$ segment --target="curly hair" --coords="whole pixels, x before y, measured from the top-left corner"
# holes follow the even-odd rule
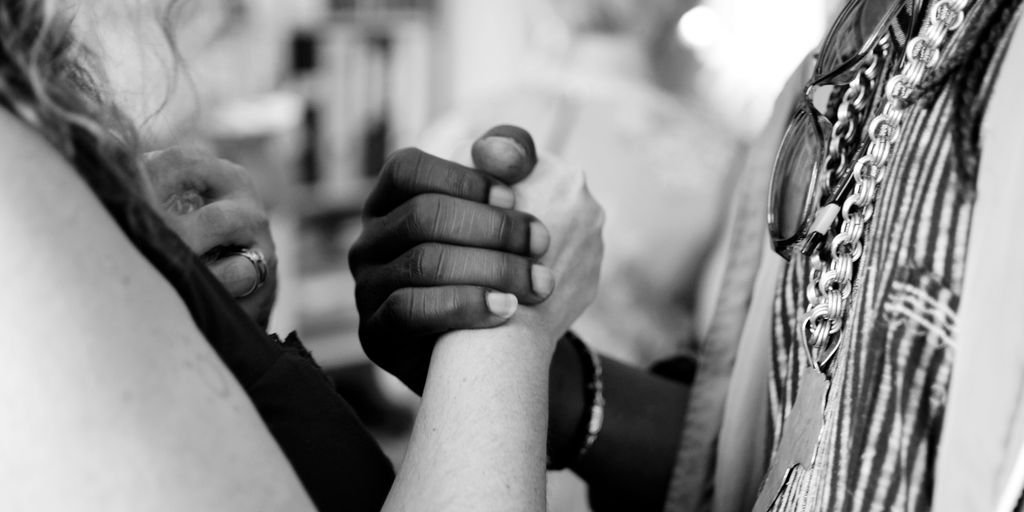
[[[131,121],[104,95],[102,71],[96,55],[75,38],[72,29],[73,14],[58,0],[5,0],[0,3],[0,105],[34,129],[52,144],[76,169],[99,168],[111,174],[137,192],[145,195],[148,189],[141,178],[137,134]]]

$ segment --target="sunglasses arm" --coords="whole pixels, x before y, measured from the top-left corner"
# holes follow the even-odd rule
[[[808,229],[801,251],[806,257],[813,254],[824,241],[826,236],[839,214],[841,209],[837,203],[829,203],[817,210],[813,220]]]

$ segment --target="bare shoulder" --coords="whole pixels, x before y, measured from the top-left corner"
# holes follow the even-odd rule
[[[107,312],[103,328],[109,330],[131,325],[140,314],[160,312],[168,318],[159,322],[177,326],[171,336],[183,336],[189,323],[186,311],[169,286],[137,251],[68,162],[51,146],[30,128],[0,108],[0,212],[0,240],[6,242],[0,254],[0,278],[19,293],[3,293],[0,297],[0,315],[6,325],[45,326],[47,319],[58,313],[65,321],[77,323],[80,328],[90,327],[96,315]]]
[[[253,510],[271,503],[271,508],[304,510],[310,507],[298,481],[241,389],[199,333],[180,298],[130,242],[70,165],[41,136],[0,108],[0,264],[0,322],[5,357],[0,358],[0,401],[11,414],[5,414],[3,455],[0,470],[9,477],[0,482],[0,510],[54,509],[74,502],[76,508],[102,510]]]

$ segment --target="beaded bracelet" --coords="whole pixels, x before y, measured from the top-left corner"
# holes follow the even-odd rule
[[[603,371],[599,356],[594,352],[579,338],[571,332],[567,332],[564,337],[573,346],[580,357],[586,372],[590,375],[585,388],[586,392],[585,399],[588,405],[569,446],[574,447],[568,456],[560,457],[549,455],[547,466],[549,470],[558,470],[566,468],[574,464],[587,454],[593,446],[597,439],[603,426],[605,401],[604,397],[602,376]]]

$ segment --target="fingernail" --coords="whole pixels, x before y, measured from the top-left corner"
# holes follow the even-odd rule
[[[514,314],[518,307],[518,301],[515,295],[511,294],[491,291],[486,294],[486,302],[489,310],[495,315],[505,319],[509,318]]]
[[[535,162],[536,160],[536,151],[533,140],[528,131],[513,125],[499,125],[488,130],[481,138],[498,137],[509,139],[524,149],[527,158]]]
[[[546,297],[552,293],[555,285],[555,279],[551,270],[541,265],[533,264],[531,273],[532,287],[534,292],[542,297]]]
[[[547,251],[550,243],[550,234],[544,225],[537,221],[530,222],[530,251],[532,256],[541,256]]]
[[[488,203],[493,206],[500,208],[510,209],[514,207],[515,203],[515,196],[513,191],[507,187],[499,185],[495,185],[491,187],[489,194]]]
[[[533,164],[526,148],[512,138],[492,135],[484,137],[475,143],[472,150],[474,162],[484,169],[500,178],[512,182],[518,181],[531,169]]]

